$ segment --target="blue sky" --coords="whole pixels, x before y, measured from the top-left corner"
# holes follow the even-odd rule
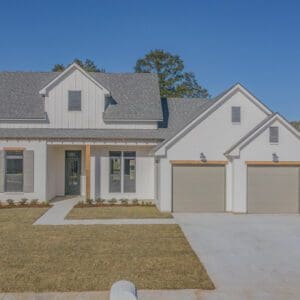
[[[69,63],[75,58],[90,58],[109,72],[132,72],[136,61],[151,49],[164,49],[181,56],[185,63],[187,70],[195,73],[199,82],[208,89],[212,95],[216,95],[236,82],[240,82],[275,111],[278,111],[289,120],[300,119],[300,1],[256,0],[210,0],[204,1],[180,0],[153,0],[149,1],[139,0],[134,1],[52,0],[0,0],[0,70],[16,70],[47,71],[56,63]]]

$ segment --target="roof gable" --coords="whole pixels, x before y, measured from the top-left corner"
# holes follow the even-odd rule
[[[209,105],[204,106],[204,109],[200,110],[198,114],[192,119],[182,128],[178,131],[172,136],[156,147],[155,151],[156,155],[160,156],[164,156],[167,148],[168,150],[178,140],[186,134],[192,129],[199,124],[208,117],[216,110],[229,100],[235,93],[240,92],[249,100],[256,105],[259,109],[263,111],[267,114],[272,114],[272,111],[265,105],[261,102],[254,96],[244,87],[239,83],[237,83],[213,99]]]
[[[105,88],[93,77],[76,63],[74,63],[69,66],[62,72],[58,73],[58,75],[52,80],[43,87],[39,92],[39,94],[43,95],[47,95],[48,91],[59,82],[62,80],[63,80],[71,73],[75,70],[77,70],[79,71],[96,85],[103,90],[105,94],[110,94],[110,92]]]
[[[257,137],[276,121],[278,121],[293,134],[299,139],[300,139],[300,133],[285,119],[278,113],[273,113],[273,114],[269,116],[259,124],[251,130],[236,143],[227,150],[224,154],[225,156],[229,156],[234,157],[239,156],[241,150],[249,144],[253,140]]]

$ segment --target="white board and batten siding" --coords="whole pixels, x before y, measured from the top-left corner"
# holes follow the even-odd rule
[[[172,207],[172,169],[171,160],[200,160],[200,154],[203,153],[208,161],[223,161],[228,159],[224,156],[224,152],[230,148],[237,141],[263,120],[267,117],[266,113],[259,108],[242,93],[238,91],[234,94],[221,106],[213,112],[205,119],[189,131],[166,150],[166,155],[160,158],[160,162],[159,166],[160,170],[160,190],[158,194],[161,211],[171,211]],[[230,160],[226,166],[226,211],[233,210],[231,199],[233,186],[232,182],[232,166]],[[241,122],[237,124],[231,122],[231,110],[232,106],[241,106]]]
[[[105,123],[103,120],[103,114],[105,107],[105,96],[103,90],[78,70],[76,68],[62,80],[61,80],[49,90],[49,92],[45,97],[45,111],[47,114],[49,122],[45,123],[35,122],[30,123],[18,122],[0,122],[0,128],[74,128],[81,129],[85,128],[96,129],[104,128],[109,129],[157,129],[157,122],[146,121],[144,122],[109,122]],[[68,91],[81,91],[81,111],[68,111]]]

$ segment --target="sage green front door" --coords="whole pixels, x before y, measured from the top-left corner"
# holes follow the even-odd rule
[[[80,195],[80,187],[81,165],[81,151],[66,151],[65,156],[65,194],[68,195]]]

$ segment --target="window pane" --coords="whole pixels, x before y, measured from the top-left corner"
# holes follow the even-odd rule
[[[7,151],[6,154],[6,164],[5,185],[5,190],[8,192],[19,192],[23,191],[23,153],[20,151]]]
[[[241,119],[241,111],[240,107],[234,106],[232,108],[232,122],[236,123],[240,123]]]
[[[136,153],[134,152],[124,152],[124,157],[135,157],[136,155]]]
[[[277,127],[270,127],[270,132],[269,130],[270,136],[269,135],[270,143],[278,143],[279,141],[279,128]]]
[[[81,91],[69,91],[68,94],[68,107],[69,111],[81,111]]]
[[[110,157],[121,157],[121,151],[110,151],[109,154]]]
[[[110,192],[121,192],[121,159],[119,158],[110,158],[110,186],[109,188]]]
[[[136,190],[136,162],[135,158],[124,158],[124,192],[129,192],[134,193]]]

